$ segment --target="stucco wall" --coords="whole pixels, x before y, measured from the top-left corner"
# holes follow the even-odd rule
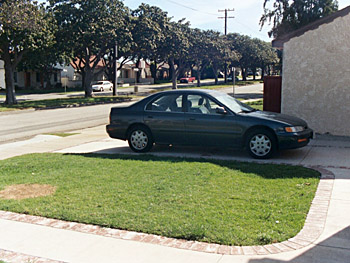
[[[304,119],[308,122],[309,126],[319,133],[330,133],[335,135],[350,136],[350,31],[349,27],[350,23],[350,14],[346,16],[338,18],[329,24],[325,24],[314,30],[307,32],[299,37],[293,38],[284,44],[283,57],[282,105],[281,106],[283,113],[295,115]]]

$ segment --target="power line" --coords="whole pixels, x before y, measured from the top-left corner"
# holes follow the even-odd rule
[[[213,16],[217,16],[217,14],[212,13],[203,11],[186,5],[182,4],[172,0],[164,0],[178,6],[200,13],[209,15]],[[235,20],[235,22],[248,29],[252,32],[261,36],[267,37],[259,31],[259,32],[242,23],[237,20]],[[224,12],[226,10],[219,10],[220,12]],[[233,8],[232,10],[228,9],[227,11],[233,11]],[[233,17],[227,17],[230,18],[235,18]],[[224,18],[223,16],[222,18]]]
[[[169,2],[171,3],[182,7],[193,11],[201,13],[210,15],[214,16],[218,16],[215,14],[199,10],[188,6],[174,1],[172,0],[164,0]]]

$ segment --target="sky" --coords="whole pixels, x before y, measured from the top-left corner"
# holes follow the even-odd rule
[[[212,29],[224,33],[224,19],[220,19],[217,17],[223,17],[225,12],[218,12],[218,10],[230,9],[235,11],[231,12],[228,12],[228,16],[234,16],[228,20],[227,33],[238,33],[261,39],[265,41],[273,41],[268,36],[267,32],[272,28],[267,24],[260,30],[259,20],[263,12],[263,0],[181,0],[123,0],[124,4],[130,8],[135,9],[142,3],[160,7],[164,11],[168,12],[168,16],[173,18],[174,21],[184,18],[191,23],[191,27],[205,30]],[[339,6],[339,10],[350,5],[350,0],[338,0]]]

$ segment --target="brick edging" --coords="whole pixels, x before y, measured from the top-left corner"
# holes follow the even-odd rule
[[[69,230],[126,240],[142,242],[176,248],[209,253],[213,253],[227,255],[265,255],[274,254],[296,250],[307,246],[313,243],[322,234],[325,224],[327,215],[335,177],[332,172],[320,166],[306,166],[309,168],[319,171],[321,174],[321,178],[305,222],[303,229],[294,237],[283,242],[266,245],[250,246],[230,246],[194,241],[190,241],[179,239],[165,237],[156,235],[116,229],[106,228],[98,226],[78,223],[46,218],[38,216],[33,216],[4,211],[0,211],[0,219],[17,221],[27,223],[51,227],[59,229]],[[0,259],[3,251],[0,249]]]
[[[49,259],[32,256],[20,253],[0,249],[0,259],[4,261],[13,262],[26,262],[45,263],[63,263],[65,262],[52,260]]]

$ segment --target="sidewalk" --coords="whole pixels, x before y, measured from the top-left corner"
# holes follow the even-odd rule
[[[259,99],[263,98],[263,85],[264,84],[260,83],[243,86],[239,86],[223,88],[219,89],[221,92],[225,92],[231,94],[235,91],[235,97],[239,98],[248,99]],[[126,87],[118,87],[117,92],[118,95],[129,95],[134,94],[140,96],[146,96],[158,91],[165,90],[170,90],[172,87],[172,85],[168,83],[164,84],[156,84],[151,85],[141,84],[137,85],[138,92],[136,94],[134,86]],[[17,101],[27,101],[49,99],[61,99],[66,98],[81,97],[85,95],[83,91],[63,93],[63,91],[58,93],[36,94],[17,94]],[[196,82],[192,83],[179,83],[177,88],[196,88],[197,86]],[[215,81],[212,79],[201,80],[201,87],[198,88],[204,88],[209,85],[214,85]],[[112,91],[106,91],[102,92],[94,92],[94,96],[108,96],[112,95]],[[4,97],[0,99],[0,103],[5,101]],[[224,84],[222,80],[220,80],[219,83]],[[257,90],[254,86],[260,87]]]
[[[228,247],[196,242],[188,242],[131,232],[108,229],[98,227],[12,213],[0,211],[0,260],[7,262],[150,262],[154,263],[175,262],[208,262],[212,263],[245,262],[321,262],[329,263],[336,262],[349,262],[350,254],[350,185],[350,141],[346,138],[323,137],[316,138],[309,146],[300,149],[283,152],[273,160],[264,160],[258,162],[269,163],[286,163],[294,165],[301,165],[320,170],[323,176],[303,230],[295,238],[283,243],[265,246],[249,247]],[[79,134],[63,138],[55,136],[42,135],[26,141],[0,145],[0,160],[23,154],[37,152],[51,152],[74,153],[90,152],[115,154],[120,153],[133,154],[125,142],[111,139],[106,135],[104,126],[75,131]],[[151,153],[156,155],[209,158],[218,158],[230,160],[252,161],[248,155],[239,151],[225,150],[210,150],[179,147],[155,147]]]

